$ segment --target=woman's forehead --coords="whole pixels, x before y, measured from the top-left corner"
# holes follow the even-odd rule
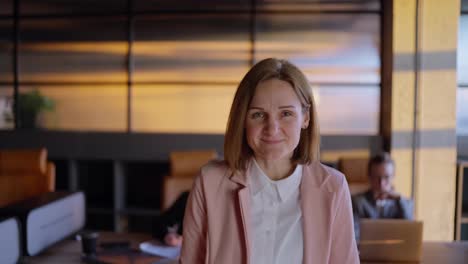
[[[264,81],[258,84],[254,95],[251,102],[251,106],[258,104],[273,104],[279,106],[296,105],[300,105],[300,101],[292,86],[287,82],[281,80],[275,79]]]

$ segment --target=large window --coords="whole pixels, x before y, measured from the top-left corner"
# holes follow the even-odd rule
[[[3,0],[1,1],[0,2],[0,15],[12,16],[13,14],[13,1],[15,0]]]
[[[127,0],[52,0],[20,0],[20,15],[69,15],[92,14],[100,14],[104,12],[113,13],[125,13],[127,9]],[[16,0],[8,0],[12,2]]]
[[[13,19],[0,20],[0,129],[11,129],[14,127],[13,118],[13,102],[12,98],[13,94],[13,43],[12,39],[13,27]],[[0,6],[1,12],[5,12],[9,9],[1,9],[2,5],[1,3]],[[4,4],[8,2],[7,0]]]
[[[300,12],[295,14],[259,13],[256,31],[255,54],[255,61],[270,57],[286,58],[298,66],[305,73],[313,87],[318,107],[318,114],[322,134],[378,134],[378,129],[380,86],[380,59],[379,22],[380,16],[375,14],[351,14],[333,13],[329,14]],[[297,10],[291,7],[287,10]]]
[[[3,129],[13,129],[14,125],[13,120],[13,102],[12,98],[13,94],[13,87],[11,86],[6,86],[0,85],[0,128]]]
[[[457,63],[458,88],[457,93],[457,134],[466,136],[468,133],[468,1],[464,0],[462,2],[462,13],[460,19],[458,40]]]
[[[10,18],[5,20],[0,20],[0,82],[7,83],[13,83],[13,47],[12,36],[13,30],[12,28],[13,22]]]
[[[250,45],[249,38],[249,15],[241,14],[192,14],[188,15],[175,14],[177,15],[151,16],[138,16],[135,21],[135,37],[133,53],[135,68],[133,77],[135,82],[152,82],[156,83],[167,82],[173,83],[184,82],[211,83],[209,82],[237,83],[248,69]]]
[[[99,83],[118,82],[123,83],[127,82],[126,57],[128,46],[126,34],[126,18],[111,18],[103,17],[98,19],[94,18],[79,18],[21,19],[20,24],[19,67],[19,82],[49,83],[75,83],[94,82]]]
[[[127,81],[126,58],[128,48],[125,17],[115,17],[83,18],[25,18],[20,20],[19,69],[19,92],[24,95],[36,90],[56,103],[53,111],[41,113],[38,118],[41,126],[51,129],[65,130],[126,131],[127,97]],[[20,115],[21,126],[29,126],[24,119],[25,115]]]
[[[54,103],[54,108],[39,115],[40,126],[52,130],[223,134],[230,106],[237,85],[253,63],[268,57],[286,58],[297,65],[306,73],[316,97],[322,134],[343,134],[376,135],[379,131],[381,51],[380,30],[381,9],[379,0],[298,1],[236,0],[181,1],[157,0],[120,0],[20,1],[18,19],[14,19],[13,0],[0,3],[0,111],[11,111],[13,96],[17,90],[20,107],[23,95],[38,92]],[[17,115],[17,127],[27,127],[24,112]],[[0,124],[1,130],[14,127],[11,119]],[[15,76],[13,68],[16,61],[18,71]]]

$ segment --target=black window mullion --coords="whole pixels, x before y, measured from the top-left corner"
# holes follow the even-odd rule
[[[132,98],[133,76],[134,66],[133,55],[133,51],[134,31],[133,27],[134,23],[134,16],[133,12],[134,2],[133,0],[127,0],[127,34],[128,32],[127,38],[128,44],[127,42],[128,47],[127,58],[127,133],[131,133],[132,129],[131,125],[132,123],[131,108],[132,110]]]
[[[249,34],[250,32],[250,67],[254,66],[255,60],[255,46],[256,26],[256,0],[251,0],[250,15]]]
[[[19,101],[18,103],[19,97],[19,52],[18,47],[20,38],[19,29],[19,5],[20,0],[14,0],[14,3],[13,36],[14,43],[13,48],[13,80],[14,96],[13,94],[14,101],[14,105],[13,103],[14,109],[13,108],[14,116],[14,128],[17,129],[21,127],[21,121],[19,117]]]

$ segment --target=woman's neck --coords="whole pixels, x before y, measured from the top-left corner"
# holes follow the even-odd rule
[[[266,160],[258,158],[254,158],[259,166],[263,171],[271,180],[276,181],[283,179],[291,175],[296,167],[296,164],[295,164],[288,159],[286,160]]]

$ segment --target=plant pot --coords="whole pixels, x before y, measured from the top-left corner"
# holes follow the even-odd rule
[[[37,119],[38,113],[34,111],[27,111],[23,110],[21,111],[20,112],[19,118],[20,124],[20,128],[25,129],[36,129],[38,128],[37,123]]]

